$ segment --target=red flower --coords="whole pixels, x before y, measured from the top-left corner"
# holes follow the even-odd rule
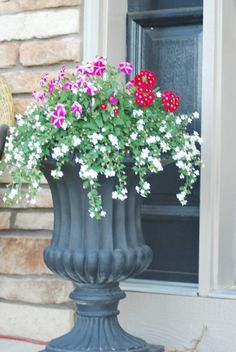
[[[134,93],[135,99],[136,97],[135,103],[140,106],[144,108],[148,107],[148,106],[152,105],[152,104],[155,99],[155,94],[151,91],[150,90],[143,92],[138,91],[140,90],[136,90]]]
[[[138,91],[140,89],[145,89],[145,88],[150,90],[154,89],[155,84],[157,80],[157,77],[154,72],[146,70],[144,70],[142,71],[134,77],[134,85],[138,87]]]
[[[107,108],[107,104],[103,103],[102,102],[99,106],[100,109],[102,110],[106,110]]]
[[[179,96],[175,95],[176,94],[172,91],[163,91],[162,94],[161,102],[162,102],[164,106],[164,110],[168,111],[169,112],[175,112],[178,110],[179,106]]]
[[[116,107],[114,110],[113,108],[113,113],[114,115],[118,115],[119,113],[119,111]]]

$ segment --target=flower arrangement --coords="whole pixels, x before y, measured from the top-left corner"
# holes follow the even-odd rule
[[[157,78],[153,72],[146,70],[142,70],[125,84],[119,76],[132,74],[132,65],[127,62],[121,62],[118,68],[114,68],[102,57],[97,57],[93,62],[76,66],[74,72],[63,66],[57,77],[50,79],[46,72],[42,77],[40,82],[41,88],[40,92],[33,91],[35,102],[30,105],[23,116],[18,114],[16,127],[11,128],[6,144],[5,159],[0,164],[1,169],[8,167],[11,174],[11,183],[4,198],[6,202],[18,202],[24,197],[30,202],[34,202],[42,175],[41,169],[42,161],[50,157],[54,159],[56,167],[52,172],[52,176],[57,179],[63,177],[62,165],[74,155],[74,161],[80,165],[79,174],[83,181],[84,188],[88,189],[89,207],[90,216],[99,219],[106,215],[102,205],[102,200],[99,191],[99,174],[108,177],[117,177],[117,185],[110,197],[124,201],[127,197],[125,166],[125,156],[130,155],[133,159],[133,170],[138,177],[139,182],[136,186],[136,191],[145,198],[150,192],[150,185],[146,176],[151,173],[157,173],[163,170],[162,161],[163,154],[171,158],[179,169],[179,175],[183,183],[177,196],[182,205],[186,204],[186,198],[198,176],[201,163],[199,150],[196,145],[201,143],[201,139],[196,131],[191,134],[187,133],[187,125],[200,115],[196,112],[189,114],[175,114],[179,107],[179,97],[172,91],[162,91],[156,86]]]

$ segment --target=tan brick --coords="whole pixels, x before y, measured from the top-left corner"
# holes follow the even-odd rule
[[[10,228],[11,212],[1,211],[0,214],[0,228],[1,230],[8,229]]]
[[[26,72],[22,71],[16,72],[10,71],[12,72],[7,72],[2,74],[2,76],[4,76],[8,83],[13,93],[29,93],[35,90],[39,89],[40,83],[39,85],[41,74],[42,76],[43,72]]]
[[[39,212],[35,211],[29,212],[25,211],[27,212],[18,212],[16,215],[15,221],[13,225],[12,225],[14,229],[33,230],[52,230],[53,228],[53,213],[48,211],[46,212]]]
[[[18,114],[24,114],[25,111],[27,107],[33,100],[33,98],[14,98],[13,101],[14,101],[15,113]]]
[[[80,0],[12,0],[1,3],[3,1],[1,0],[0,1],[0,14],[14,13],[23,11],[32,10],[37,10],[41,9],[52,8],[68,6],[75,6],[80,4]]]
[[[74,324],[74,309],[64,308],[55,306],[53,307],[35,306],[24,304],[16,304],[4,302],[0,302],[0,328],[1,334],[7,334],[21,336],[28,336],[35,339],[47,341],[64,334],[72,328]],[[38,350],[42,350],[44,346],[38,346]],[[1,349],[1,352],[7,352],[8,349],[4,350]]]
[[[16,65],[17,60],[18,56],[18,45],[15,43],[5,43],[0,45],[0,66],[1,68],[5,68],[10,67]]]
[[[47,65],[67,61],[79,61],[80,57],[80,43],[78,38],[67,38],[65,39],[56,40],[40,41],[32,41],[23,43],[20,47],[20,61],[22,65],[26,66]]]
[[[70,302],[69,298],[69,294],[73,291],[74,287],[71,282],[54,277],[33,277],[28,278],[23,276],[18,278],[2,276],[0,279],[0,298],[5,300],[23,302],[29,303],[50,304],[60,304]]]
[[[10,207],[13,208],[52,208],[52,200],[51,193],[49,188],[41,188],[38,193],[36,197],[36,202],[35,204],[27,203],[25,199],[20,202],[17,204],[12,204]],[[4,203],[3,200],[4,195],[6,191],[6,189],[4,188],[0,188],[0,207],[3,208],[9,207],[9,206],[9,205]]]
[[[21,40],[25,40],[35,38],[46,38],[75,33],[79,33],[79,7],[77,8],[65,8],[58,10],[53,9],[45,11],[24,12],[15,14],[5,15],[1,15],[0,28],[0,41]]]
[[[16,274],[21,275],[34,274],[38,274],[50,273],[43,261],[43,251],[45,247],[50,243],[49,239],[44,239],[21,237],[0,237],[0,274]]]

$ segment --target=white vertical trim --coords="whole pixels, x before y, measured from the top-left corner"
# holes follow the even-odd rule
[[[93,60],[96,55],[102,55],[108,58],[109,62],[114,65],[116,65],[126,57],[126,24],[127,0],[84,0],[83,5],[84,10],[83,15],[83,24],[84,28],[83,33],[83,60],[86,61]]]
[[[202,95],[202,136],[204,140],[204,144],[202,147],[202,156],[205,166],[202,170],[201,175],[200,232],[199,267],[199,293],[202,295],[207,295],[211,289],[215,286],[216,276],[215,268],[218,266],[216,262],[216,255],[218,248],[219,215],[220,201],[219,197],[220,173],[220,133],[221,129],[220,112],[221,96],[220,98],[221,74],[221,54],[222,50],[221,37],[221,15],[220,10],[221,1],[209,0],[204,2],[203,23],[203,42]]]
[[[89,61],[95,58],[95,56],[99,54],[99,39],[100,35],[99,30],[100,6],[100,0],[84,0],[83,3],[83,61]]]

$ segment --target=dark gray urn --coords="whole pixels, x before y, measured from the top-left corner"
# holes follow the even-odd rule
[[[135,191],[136,177],[131,168],[133,163],[127,162],[126,167],[127,179],[128,199],[124,201],[114,200],[111,195],[117,181],[115,177],[110,178],[100,177],[103,206],[107,214],[101,221],[89,217],[87,191],[83,189],[82,181],[79,175],[79,165],[72,160],[63,166],[63,178],[56,180],[52,178],[51,172],[55,167],[55,162],[49,159],[43,163],[43,171],[51,190],[54,207],[54,229],[51,245],[45,249],[44,256],[45,262],[48,268],[60,276],[73,281],[77,286],[70,296],[77,303],[77,320],[73,329],[67,334],[53,340],[47,345],[45,352],[72,352],[87,351],[91,352],[120,351],[148,351],[154,348],[144,341],[127,333],[120,327],[117,317],[119,300],[125,297],[125,293],[119,288],[119,282],[140,273],[147,268],[152,259],[152,251],[144,242],[141,225],[140,214],[140,198]],[[163,351],[162,348],[155,346],[154,351]]]

